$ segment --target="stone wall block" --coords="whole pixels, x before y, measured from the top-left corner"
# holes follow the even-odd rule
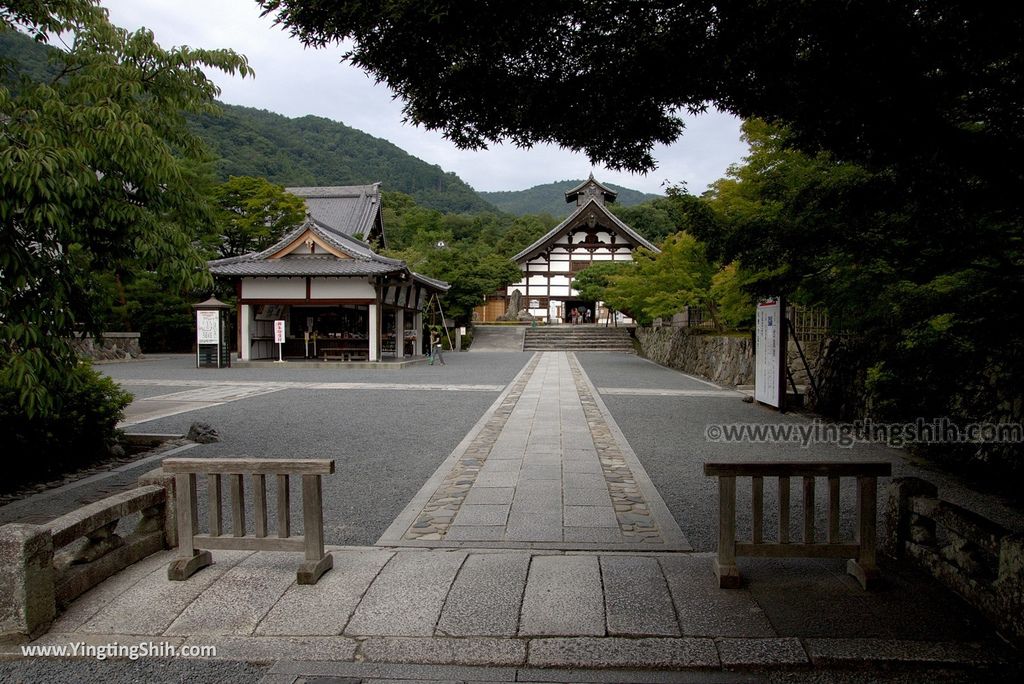
[[[164,473],[162,468],[156,468],[139,477],[138,486],[154,485],[164,488],[166,492],[166,498],[163,510],[163,528],[166,548],[177,548],[178,542],[176,508],[176,494],[175,479],[173,475]]]
[[[996,600],[1006,628],[1012,633],[1012,637],[1020,644],[1024,643],[1024,534],[1011,534],[1002,538],[1000,546],[998,577],[994,584]]]
[[[22,524],[8,524],[0,528],[0,616],[0,640],[19,642],[29,640],[45,632],[56,615],[54,588],[53,541],[49,530],[42,526]]]
[[[935,485],[917,477],[898,477],[891,480],[888,489],[888,498],[885,517],[882,548],[891,555],[897,558],[902,558],[904,554],[903,542],[911,540],[911,520],[910,499],[916,496],[937,497],[937,489]],[[921,538],[921,531],[915,531],[914,534]],[[934,540],[934,527],[932,527],[931,536]]]

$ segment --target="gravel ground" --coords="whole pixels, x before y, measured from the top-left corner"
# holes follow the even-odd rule
[[[577,357],[593,383],[598,388],[632,388],[690,390],[706,390],[717,389],[716,385],[661,366],[636,355],[615,353],[593,353],[577,352]]]
[[[807,425],[811,418],[793,413],[781,415],[766,407],[743,403],[739,398],[610,396],[601,396],[694,549],[707,552],[717,548],[717,487],[714,479],[703,475],[704,461],[779,461],[784,460],[891,461],[894,476],[916,475],[936,484],[942,497],[988,517],[1014,530],[1024,530],[1024,515],[999,498],[970,490],[955,478],[925,464],[911,461],[903,451],[876,444],[859,444],[847,449],[834,444],[816,444],[806,448],[793,444],[721,443],[707,441],[705,434],[706,425],[730,423],[770,423]],[[629,387],[680,388],[682,384],[696,382],[677,371],[625,355],[579,354],[580,363],[597,387]],[[853,534],[855,487],[852,480],[843,480],[841,497],[843,517],[841,531],[848,536]],[[737,523],[740,531],[750,528],[750,479],[743,478],[737,484]],[[777,527],[777,503],[774,480],[765,482],[765,533]],[[792,491],[791,538],[798,539],[802,531],[799,483],[794,482]],[[826,529],[827,489],[819,482],[817,492],[816,527],[819,532]],[[879,516],[885,506],[887,478],[879,481]]]
[[[496,398],[499,392],[388,390],[294,390],[289,389],[137,424],[130,432],[185,433],[192,421],[207,421],[220,432],[222,442],[194,447],[181,455],[191,457],[253,456],[291,458],[335,458],[336,474],[323,478],[325,539],[329,545],[372,545]],[[190,355],[97,366],[105,373],[116,378],[224,380],[228,379],[339,382],[490,384],[504,385],[511,381],[531,356],[523,353],[446,354],[447,366],[420,365],[397,371],[357,371],[290,368],[276,369],[192,369]],[[52,518],[135,481],[139,475],[159,465],[156,461],[116,475],[99,483],[0,508],[0,523],[29,518],[36,522]],[[293,520],[297,534],[302,528],[297,516],[300,498],[297,481],[292,483]],[[200,521],[205,521],[205,486],[200,483]],[[253,521],[251,505],[246,518]],[[128,389],[155,389],[143,386]]]
[[[490,353],[466,353],[445,352],[444,357],[447,364],[431,366],[424,362],[397,369],[373,370],[334,368],[317,368],[304,365],[300,362],[288,363],[280,367],[239,368],[235,367],[219,369],[196,368],[194,355],[166,355],[128,362],[96,364],[97,370],[115,379],[129,378],[142,379],[237,381],[355,382],[430,384],[440,382],[458,384],[505,384],[525,365],[530,355],[522,352]]]
[[[133,428],[153,432],[186,432],[194,419],[208,422],[220,432],[221,442],[194,447],[185,454],[189,457],[249,456],[267,458],[333,458],[336,462],[336,474],[323,477],[325,537],[327,544],[372,545],[497,397],[497,392],[329,390],[285,390],[139,424]],[[300,500],[297,481],[292,483],[293,516]]]
[[[162,683],[217,684],[247,684],[258,681],[270,666],[238,661],[193,659],[140,659],[133,661],[125,659],[110,659],[102,661],[80,658],[37,658],[11,661],[0,661],[0,683],[75,682],[108,682],[153,684]]]

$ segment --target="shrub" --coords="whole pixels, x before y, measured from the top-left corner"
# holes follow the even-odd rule
[[[5,436],[8,476],[3,479],[0,488],[10,491],[26,483],[46,481],[68,470],[85,466],[108,457],[110,448],[116,441],[119,434],[116,425],[123,417],[123,411],[133,398],[113,381],[92,369],[88,364],[82,363],[75,367],[63,380],[60,387],[50,388],[57,400],[51,411],[30,416],[19,406],[17,389],[8,383],[0,384],[0,428]]]

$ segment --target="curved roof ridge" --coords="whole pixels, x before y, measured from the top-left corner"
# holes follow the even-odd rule
[[[589,207],[592,205],[608,216],[613,223],[627,235],[641,246],[656,253],[660,252],[659,248],[631,228],[611,212],[607,207],[591,197],[585,203],[578,207],[564,220],[532,244],[512,257],[512,261],[518,261],[528,255],[542,245],[558,235],[561,231]]]

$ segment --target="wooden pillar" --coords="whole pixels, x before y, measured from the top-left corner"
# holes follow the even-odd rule
[[[380,307],[376,304],[368,304],[368,311],[367,321],[368,331],[368,352],[370,361],[380,361],[381,356],[380,335],[380,317],[379,313]]]
[[[858,476],[857,481],[857,540],[859,547],[858,558],[849,560],[847,566],[847,571],[857,579],[864,589],[874,588],[878,584],[879,574],[876,563],[876,516],[877,494],[877,478],[873,476]]]
[[[414,356],[418,356],[422,355],[423,345],[423,313],[417,310],[413,317],[413,327],[416,337],[414,348]]]
[[[405,312],[403,308],[397,308],[395,311],[395,340],[396,358],[400,359],[405,357],[404,348],[404,314]]]
[[[736,588],[740,586],[740,575],[737,568],[735,551],[736,541],[736,492],[735,488],[736,480],[734,476],[719,476],[719,529],[718,552],[715,568],[719,581],[720,588]]]
[[[239,342],[239,359],[243,361],[248,361],[251,357],[251,306],[247,304],[242,304],[240,308],[240,316],[238,332]]]

